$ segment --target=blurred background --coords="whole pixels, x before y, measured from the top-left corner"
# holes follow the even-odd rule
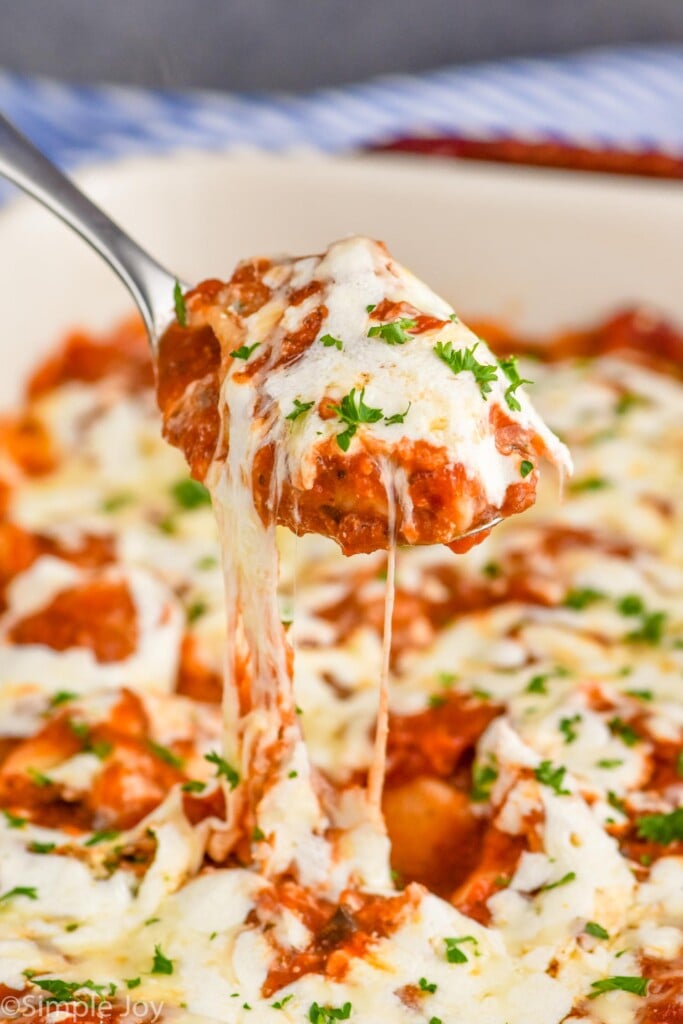
[[[333,152],[372,148],[683,179],[683,0],[187,0],[0,0],[0,107],[54,159],[68,166],[137,152],[185,146],[220,148],[248,145],[275,151],[305,146]]]
[[[234,90],[306,90],[392,72],[415,72],[443,65],[508,57],[558,53],[600,45],[683,42],[683,0],[395,0],[48,0],[1,0],[0,66],[27,75],[47,75],[74,81],[106,81],[168,88],[195,87]]]

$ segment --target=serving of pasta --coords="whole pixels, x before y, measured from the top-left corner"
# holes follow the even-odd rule
[[[354,1022],[361,1024],[676,1024],[683,1021],[683,547],[683,336],[648,310],[627,310],[592,328],[535,342],[484,322],[466,329],[457,312],[368,239],[347,239],[320,256],[241,263],[228,283],[209,281],[176,300],[176,319],[162,340],[155,379],[141,326],[128,321],[102,337],[71,333],[34,372],[22,408],[0,421],[0,1020],[63,1021]],[[543,459],[557,463],[560,479],[540,468]]]

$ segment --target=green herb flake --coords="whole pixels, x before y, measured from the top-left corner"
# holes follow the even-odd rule
[[[520,474],[523,479],[530,475],[534,468],[534,466],[532,462],[528,460],[522,460],[520,464]]]
[[[174,969],[173,962],[164,955],[158,943],[154,948],[154,957],[151,972],[153,974],[160,974],[169,975],[173,974]]]
[[[206,788],[206,783],[199,780],[193,780],[195,779],[186,781],[182,784],[181,789],[182,791],[190,793],[202,793]]]
[[[403,413],[396,413],[390,416],[384,418],[384,423],[388,425],[403,424],[406,417],[411,407],[412,402],[409,402],[407,407]]]
[[[630,747],[634,746],[639,742],[641,738],[631,725],[623,720],[620,716],[615,716],[607,723],[612,734],[618,737],[625,745]]]
[[[475,355],[479,342],[470,348],[460,349],[454,349],[450,341],[446,343],[437,342],[433,350],[436,356],[448,366],[455,375],[465,372],[471,372],[479,388],[481,396],[486,400],[488,395],[492,391],[491,383],[497,379],[497,367],[492,364],[485,364],[478,361]]]
[[[533,381],[526,379],[520,377],[517,365],[517,357],[513,356],[498,360],[498,364],[510,383],[504,394],[505,400],[511,411],[521,411],[521,406],[515,394],[516,390],[521,386],[525,384],[533,384]]]
[[[211,500],[209,492],[205,486],[200,482],[188,477],[178,481],[170,488],[170,493],[180,507],[188,510],[192,510],[203,506],[207,506],[211,504]]]
[[[303,402],[296,398],[294,400],[294,407],[287,415],[285,419],[293,422],[308,411],[315,405],[315,401]]]
[[[342,340],[333,336],[329,334],[325,334],[319,338],[324,347],[330,348],[333,347],[341,351],[343,348],[343,344]]]
[[[186,610],[186,618],[189,625],[191,625],[198,621],[209,610],[209,606],[205,601],[198,599],[189,605]]]
[[[631,993],[642,997],[646,995],[649,979],[638,976],[614,976],[591,983],[591,987],[592,991],[588,997],[593,999],[606,992],[619,990]]]
[[[45,842],[33,841],[27,847],[28,851],[37,854],[49,854],[55,849],[57,844],[53,842]]]
[[[133,978],[123,979],[127,989],[130,990],[139,987],[142,978],[138,977]]]
[[[444,942],[446,949],[446,960],[450,963],[463,963],[468,962],[468,956],[460,949],[460,945],[467,942],[473,943],[476,948],[478,941],[474,936],[465,936],[456,938],[450,937],[444,938]]]
[[[228,354],[233,358],[247,361],[257,347],[261,344],[257,342],[249,346],[243,345],[238,348],[233,350]]]
[[[576,727],[582,720],[581,714],[577,714],[562,718],[559,723],[559,730],[563,737],[565,744],[573,743],[577,738],[578,733]]]
[[[308,1020],[313,1024],[332,1024],[333,1021],[349,1019],[352,1011],[352,1004],[349,1002],[344,1003],[342,1007],[321,1006],[315,1001],[309,1009]]]
[[[417,322],[413,319],[407,318],[400,318],[395,321],[374,326],[369,329],[368,333],[368,337],[379,337],[388,344],[392,346],[405,344],[411,337],[406,331],[415,327]]]
[[[236,788],[240,780],[239,772],[216,752],[211,752],[205,755],[205,760],[216,767],[216,777],[225,779],[230,786],[231,790]]]
[[[623,760],[615,758],[613,759],[601,759],[596,762],[596,767],[607,770],[614,769],[624,764]]]
[[[185,300],[180,282],[176,280],[174,285],[173,294],[175,313],[178,324],[182,327],[187,326],[187,310]]]
[[[62,690],[55,693],[50,699],[50,706],[54,708],[78,698],[78,694],[71,691]]]
[[[420,991],[432,994],[436,992],[437,988],[437,983],[430,982],[429,983],[425,977],[421,977],[418,983]]]
[[[605,594],[602,592],[593,588],[587,587],[586,588],[572,589],[566,593],[562,606],[575,610],[580,611],[605,598]]]
[[[472,785],[469,796],[471,801],[476,803],[487,801],[490,797],[493,786],[498,777],[498,771],[495,765],[489,761],[488,763],[475,763],[472,770]]]
[[[329,409],[337,414],[342,422],[346,424],[346,429],[337,435],[336,439],[338,445],[342,451],[347,452],[351,441],[359,425],[378,422],[385,415],[381,409],[368,406],[364,403],[365,387],[361,390],[359,395],[354,387],[349,393],[342,398],[339,405],[328,405]]]
[[[106,513],[113,513],[133,503],[135,499],[131,493],[127,492],[122,492],[112,495],[102,501],[101,506],[101,510]]]
[[[652,691],[647,689],[630,689],[625,691],[628,696],[646,702],[651,702],[654,698]]]
[[[255,826],[252,831],[251,837],[253,842],[260,842],[266,839],[265,834],[259,826]]]
[[[181,770],[184,764],[184,759],[165,746],[149,738],[146,741],[148,748],[153,755],[171,767]]]
[[[584,930],[585,932],[595,938],[605,940],[609,940],[609,934],[606,929],[597,922],[590,921],[585,924]]]
[[[0,896],[0,903],[4,903],[17,897],[24,897],[33,900],[38,900],[37,888],[33,887],[18,886],[11,889]]]
[[[645,612],[642,617],[640,627],[628,633],[624,639],[629,642],[640,642],[655,646],[661,642],[663,635],[664,628],[667,618],[667,613],[663,611],[654,611],[652,612]]]
[[[535,778],[541,783],[549,787],[558,795],[568,795],[570,791],[562,787],[566,771],[566,767],[562,766],[555,767],[549,760],[543,760],[534,770]]]
[[[12,828],[21,828],[27,824],[28,819],[14,814],[6,809],[2,809],[3,814],[9,827]]]
[[[667,814],[660,813],[645,815],[638,818],[636,823],[639,837],[663,845],[667,845],[677,841],[683,841],[683,806]]]
[[[589,492],[595,492],[609,487],[610,483],[606,478],[595,476],[587,476],[571,481],[568,485],[568,489],[571,494],[579,494]]]
[[[558,888],[570,883],[576,879],[576,873],[572,871],[568,872],[558,880],[554,882],[548,883],[540,887],[540,892],[549,891]]]
[[[35,768],[29,767],[27,770],[27,774],[35,785],[42,788],[47,786],[52,785],[52,780],[46,775]]]
[[[94,832],[85,842],[83,846],[90,847],[106,842],[112,841],[118,838],[120,834],[120,832],[116,830],[103,830]]]
[[[546,687],[547,682],[550,677],[548,674],[539,674],[532,677],[524,691],[529,694],[548,695],[547,685]]]
[[[482,574],[490,579],[496,579],[500,577],[503,571],[500,565],[494,562],[487,562],[482,568]]]
[[[282,1010],[294,997],[292,992],[281,999],[271,1004],[272,1008],[279,1010]]]
[[[636,594],[629,594],[622,597],[617,604],[617,608],[620,613],[625,616],[629,616],[642,614],[644,610],[644,603],[642,597]]]

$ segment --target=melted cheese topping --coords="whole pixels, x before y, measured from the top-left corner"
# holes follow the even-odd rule
[[[680,843],[652,843],[637,836],[637,820],[681,806],[683,561],[680,548],[681,388],[675,381],[612,355],[581,363],[525,366],[541,414],[571,445],[578,468],[563,505],[543,493],[535,510],[458,559],[442,547],[397,551],[385,809],[389,840],[369,814],[362,787],[372,762],[385,617],[386,558],[382,553],[342,559],[334,545],[313,537],[294,540],[262,525],[237,470],[249,437],[230,431],[230,461],[216,466],[209,482],[224,505],[223,528],[245,538],[227,578],[241,605],[242,624],[226,619],[215,527],[201,491],[189,493],[181,458],[158,442],[150,394],[119,391],[111,375],[91,384],[66,383],[30,404],[61,452],[53,469],[40,477],[14,472],[4,521],[16,531],[5,548],[0,534],[0,581],[8,577],[0,626],[2,734],[0,841],[0,983],[35,1000],[41,978],[101,986],[96,1002],[142,1008],[147,1020],[325,1022],[325,1006],[358,1020],[549,1024],[582,1020],[634,1024],[660,992],[657,970],[673,972],[681,950],[683,866]],[[14,631],[74,588],[115,581],[131,596],[135,628],[134,653],[114,661],[99,661],[85,627],[68,649],[13,641]],[[248,794],[217,773],[216,753],[242,774],[262,766],[267,784]],[[593,983],[623,976],[652,978],[646,998],[617,988],[591,999]],[[223,401],[246,420],[253,394],[226,380]],[[214,685],[227,649],[235,687],[220,710]],[[107,558],[78,562],[87,535],[110,540]],[[272,594],[267,605],[255,599],[247,574],[256,570]],[[413,883],[399,890],[386,869],[390,838],[394,867]],[[295,651],[294,679],[281,621],[293,618],[286,635]],[[114,453],[122,424],[126,422],[125,460]],[[279,595],[274,594],[278,546],[283,562]],[[40,550],[19,561],[28,536]],[[591,921],[605,930],[606,939],[585,930]],[[48,1010],[68,1020],[64,1002]],[[293,864],[298,880],[281,881]],[[389,925],[377,909],[391,906]]]

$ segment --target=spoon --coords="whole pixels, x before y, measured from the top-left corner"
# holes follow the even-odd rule
[[[82,192],[42,153],[0,113],[0,173],[42,204],[75,231],[104,258],[128,289],[143,319],[152,349],[156,352],[159,337],[172,318],[172,296],[178,279],[158,263]],[[184,292],[190,287],[180,282],[180,287]]]
[[[77,233],[104,258],[128,289],[142,316],[153,352],[157,352],[159,338],[172,319],[171,297],[177,284],[184,293],[189,288],[159,264],[90,199],[0,113],[0,173],[41,203]],[[458,540],[474,536],[498,524],[502,518],[496,517],[489,522],[461,535]]]

